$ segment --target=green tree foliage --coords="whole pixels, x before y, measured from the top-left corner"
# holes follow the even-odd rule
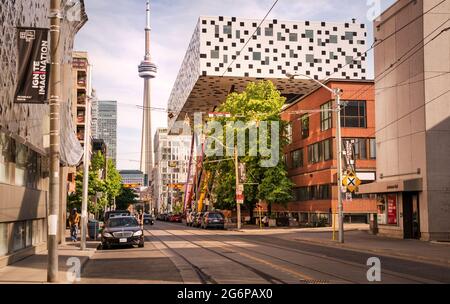
[[[138,202],[138,196],[133,190],[128,188],[122,187],[120,195],[116,198],[116,209],[121,210],[127,210],[129,206]]]
[[[88,211],[93,214],[102,214],[108,205],[110,205],[121,192],[121,177],[119,173],[116,169],[112,161],[108,159],[107,166],[107,171],[106,178],[104,178],[105,172],[105,157],[100,151],[92,156],[89,172],[88,194],[89,198],[88,203]],[[69,209],[76,208],[80,210],[82,203],[82,195],[84,171],[78,171],[76,178],[76,191],[69,196],[68,203]]]
[[[243,93],[233,93],[229,95],[225,103],[220,106],[217,111],[231,113],[231,118],[216,118],[224,127],[228,121],[248,123],[254,122],[257,126],[260,122],[278,122],[280,126],[279,156],[283,155],[283,150],[287,143],[287,128],[288,124],[281,119],[281,113],[285,100],[271,81],[263,81],[255,83],[250,83]],[[261,166],[262,155],[249,156],[250,147],[248,138],[249,133],[248,130],[245,150],[247,156],[239,158],[239,162],[245,163],[247,171],[247,183],[244,188],[245,200],[245,205],[252,215],[256,203],[260,200],[267,201],[270,210],[272,204],[287,204],[292,198],[292,183],[288,178],[285,165],[281,157],[278,165],[272,168],[265,168]],[[235,170],[233,161],[223,161],[216,164],[207,164],[206,169],[214,173],[214,190],[216,199],[215,207],[219,209],[232,209],[236,206],[235,193]],[[227,135],[219,139],[225,144]],[[207,160],[217,160],[221,157],[212,157]]]

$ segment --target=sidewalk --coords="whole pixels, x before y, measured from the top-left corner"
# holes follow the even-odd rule
[[[47,284],[47,251],[43,251],[18,262],[0,269],[0,284]],[[87,250],[83,252],[79,249],[79,242],[75,243],[71,243],[69,238],[67,238],[67,244],[63,245],[58,248],[59,260],[59,283],[64,284],[73,283],[67,280],[67,271],[75,266],[74,261],[77,263],[77,258],[80,261],[81,271],[85,265],[94,254],[99,243],[95,241],[87,241]],[[71,261],[69,259],[72,258],[76,258],[75,260]]]
[[[405,259],[409,260],[418,261],[434,264],[442,265],[450,267],[450,243],[445,243],[427,242],[416,240],[411,240],[395,239],[377,236],[370,234],[366,231],[347,231],[344,236],[345,243],[341,244],[332,240],[332,232],[308,232],[304,231],[288,237],[297,241],[317,244],[332,247],[363,252],[368,252],[380,255]]]

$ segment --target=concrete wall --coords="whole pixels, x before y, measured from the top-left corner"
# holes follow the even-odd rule
[[[450,93],[448,89],[450,82],[450,29],[443,33],[442,30],[450,26],[450,2],[446,1],[424,17],[424,37],[430,36],[424,40],[424,72],[425,80],[425,116],[427,153],[426,157],[427,171],[427,188],[428,214],[429,225],[428,231],[422,236],[427,239],[450,239]],[[429,10],[441,1],[435,0],[428,0],[423,3],[425,12]]]
[[[375,50],[375,70],[377,147],[378,149],[377,172],[381,182],[423,178],[423,193],[419,193],[419,201],[422,239],[450,239],[450,108],[448,86],[450,82],[450,52],[449,31],[439,34],[448,24],[444,24],[450,16],[450,2],[445,2],[426,14],[433,7],[439,4],[439,0],[415,1],[399,0],[387,11],[381,15],[380,21],[375,22],[375,36],[379,43]]]

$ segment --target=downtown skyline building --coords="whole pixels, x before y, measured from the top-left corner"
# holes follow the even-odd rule
[[[177,203],[181,203],[188,175],[187,175],[189,164],[191,136],[169,135],[167,128],[158,128],[154,138],[154,145],[155,165],[153,169],[153,203],[154,209],[158,212],[168,212],[172,211],[173,205]]]
[[[117,101],[98,101],[97,133],[97,139],[103,139],[107,147],[107,159],[111,159],[116,166],[117,158],[117,119],[118,115],[117,110]]]

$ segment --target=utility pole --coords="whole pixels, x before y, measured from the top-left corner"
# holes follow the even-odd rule
[[[50,95],[49,101],[50,109],[50,175],[48,227],[48,256],[47,279],[48,283],[53,283],[58,282],[58,265],[57,236],[59,212],[60,194],[59,176],[60,172],[60,118],[61,68],[60,64],[61,60],[59,50],[61,14],[61,0],[51,0],[49,16],[50,22],[50,35],[51,39],[50,44],[51,59],[50,82],[50,87],[49,89]]]
[[[341,186],[342,188],[342,143],[341,120],[341,89],[335,89],[334,91],[336,103],[336,128],[337,162],[337,178],[338,188],[337,186],[338,194],[338,210],[339,232],[339,243],[344,243],[344,221],[343,204]]]
[[[80,249],[85,252],[86,248],[86,239],[88,219],[87,213],[88,207],[88,199],[89,191],[88,193],[89,181],[89,176],[90,154],[89,148],[90,138],[90,96],[87,97],[86,104],[85,122],[84,143],[84,148],[83,171],[83,185],[81,219],[81,244]]]
[[[239,182],[239,173],[238,154],[238,150],[237,145],[235,145],[234,150],[234,155],[235,159],[234,164],[235,162],[236,183],[236,195],[237,193],[240,185]],[[237,204],[236,203],[237,209],[237,229],[240,230],[241,228],[241,205],[238,201],[236,196],[236,200]]]

